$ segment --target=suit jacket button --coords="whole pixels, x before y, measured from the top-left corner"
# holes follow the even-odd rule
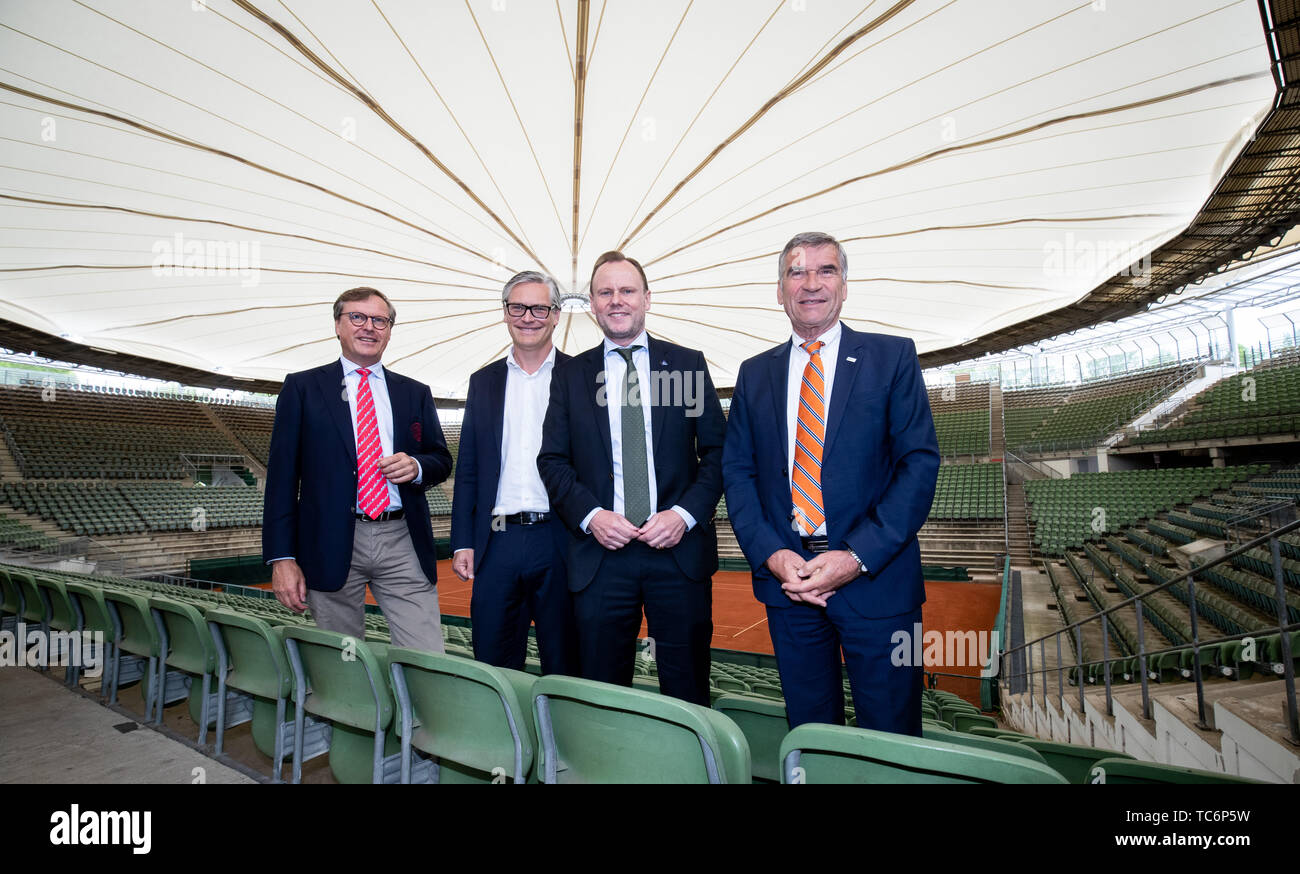
[[[611,472],[608,477],[612,480],[614,479],[614,476]]]
[[[788,476],[788,469],[784,468],[783,468],[781,472],[782,476]]]

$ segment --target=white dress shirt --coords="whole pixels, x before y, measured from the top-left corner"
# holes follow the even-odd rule
[[[787,457],[793,490],[794,457],[800,393],[805,369],[811,357],[802,347],[805,340],[796,334],[792,334],[792,347],[789,362],[787,389]],[[828,421],[838,348],[841,335],[841,324],[837,320],[832,327],[815,339],[825,344],[819,351],[824,377],[825,387],[823,415]],[[826,537],[826,526],[824,521],[810,536]],[[790,505],[793,512],[793,498]]]
[[[656,400],[653,390],[648,344],[648,333],[643,330],[637,338],[622,347],[608,339],[604,339],[605,390],[606,404],[610,431],[614,481],[614,505],[612,511],[622,516],[625,510],[622,456],[622,397],[627,371],[626,362],[617,349],[638,346],[642,347],[633,352],[632,359],[637,371],[644,425],[644,432],[648,466],[648,482],[651,517],[657,512],[657,488],[654,462],[651,407]],[[696,525],[696,519],[682,507],[674,505],[672,509],[682,517],[689,531]],[[585,533],[592,518],[601,508],[595,508],[583,519],[580,527]]]
[[[502,462],[492,516],[512,515],[524,512],[550,512],[549,500],[536,464],[542,441],[542,427],[549,400],[551,378],[557,351],[553,346],[546,359],[534,374],[528,374],[516,361],[512,347],[506,358],[507,372],[501,452]]]

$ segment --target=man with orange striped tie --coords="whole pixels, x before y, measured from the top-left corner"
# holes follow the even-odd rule
[[[279,394],[268,459],[263,522],[263,556],[272,566],[272,587],[279,602],[299,614],[309,608],[318,627],[364,637],[364,604],[367,585],[386,616],[393,644],[441,652],[443,648],[436,583],[436,554],[425,490],[447,479],[453,465],[428,386],[384,368],[380,361],[394,329],[396,309],[382,292],[366,287],[344,291],[334,302],[333,315],[342,355],[336,360],[317,368],[287,375]]]
[[[927,517],[935,489],[940,456],[928,400],[912,340],[855,331],[839,320],[847,292],[847,255],[836,239],[823,233],[803,233],[789,240],[779,258],[778,297],[794,329],[791,340],[742,363],[733,395],[723,459],[723,474],[730,521],[752,569],[755,596],[765,604],[791,727],[810,722],[844,724],[845,716],[840,666],[847,667],[858,726],[919,736],[922,665],[894,664],[898,630],[913,635],[925,598],[917,533]]]

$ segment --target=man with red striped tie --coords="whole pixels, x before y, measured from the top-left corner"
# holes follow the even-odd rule
[[[278,601],[297,613],[310,608],[317,626],[363,638],[366,584],[386,616],[394,645],[441,652],[443,647],[436,583],[436,554],[425,490],[447,479],[453,465],[428,386],[385,369],[380,362],[395,325],[395,308],[382,293],[369,287],[346,290],[334,303],[335,330],[343,351],[338,361],[287,376],[278,399],[267,468],[263,526],[263,556],[272,566],[272,585]]]
[[[835,238],[822,233],[805,233],[791,239],[779,259],[778,300],[792,323],[792,339],[741,364],[733,395],[723,456],[723,475],[730,521],[751,568],[755,595],[765,605],[791,727],[810,722],[841,724],[846,720],[840,668],[847,668],[858,726],[920,736],[922,666],[896,662],[897,633],[913,636],[925,597],[917,535],[930,510],[940,458],[926,391],[911,339],[855,331],[839,319],[847,293],[847,254]]]

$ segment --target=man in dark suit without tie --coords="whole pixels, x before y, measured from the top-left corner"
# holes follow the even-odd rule
[[[559,290],[551,276],[528,270],[511,278],[503,288],[504,320],[513,344],[505,357],[475,372],[470,379],[456,470],[452,522],[453,569],[462,580],[473,580],[471,607],[475,658],[495,666],[524,670],[529,625],[534,622],[542,672],[577,675],[576,637],[564,558],[569,535],[553,512],[536,464],[553,371],[570,358],[553,347],[552,336],[559,319]]]

